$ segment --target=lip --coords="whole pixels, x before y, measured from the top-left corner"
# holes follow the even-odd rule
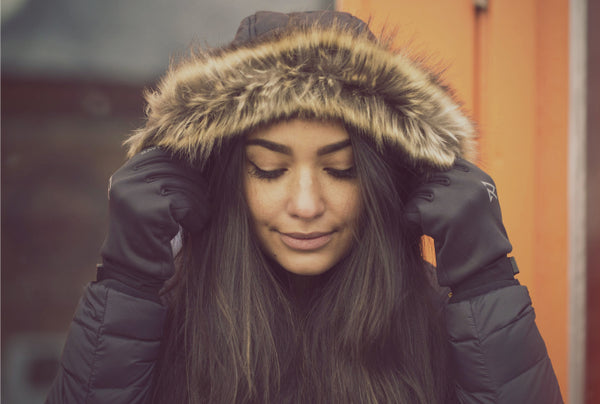
[[[334,232],[314,232],[310,233],[279,233],[282,241],[285,245],[294,250],[305,251],[312,251],[324,247],[332,238]]]

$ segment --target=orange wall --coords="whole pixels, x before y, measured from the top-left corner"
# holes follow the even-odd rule
[[[565,399],[567,398],[568,334],[567,330],[568,292],[568,205],[567,186],[568,148],[569,62],[568,33],[569,4],[568,0],[536,0],[537,21],[537,42],[535,59],[537,75],[535,153],[536,162],[535,171],[535,203],[536,211],[535,232],[536,236],[534,261],[537,268],[535,273],[533,298],[538,314],[538,322],[547,336],[549,352],[556,365],[556,369]]]
[[[568,94],[568,0],[490,0],[487,11],[476,12],[472,0],[338,0],[337,8],[371,20],[375,33],[383,26],[398,29],[397,46],[409,45],[417,53],[431,56],[431,61],[440,61],[448,64],[444,76],[479,126],[480,138],[480,165],[493,176],[499,188],[505,223],[521,270],[520,281],[529,287],[537,315],[537,322],[546,342],[564,397],[568,397],[567,384],[567,313],[568,296],[567,273],[567,138]]]

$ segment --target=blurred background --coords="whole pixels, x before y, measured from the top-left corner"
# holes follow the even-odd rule
[[[372,21],[374,32],[396,30],[398,46],[410,46],[414,53],[428,56],[429,63],[445,67],[444,77],[480,128],[480,164],[493,175],[499,187],[506,225],[521,269],[520,281],[529,286],[540,325],[566,401],[573,403],[600,403],[600,298],[592,293],[600,284],[600,217],[593,209],[600,199],[600,165],[595,155],[600,151],[600,46],[600,2],[581,0],[278,0],[168,0],[2,0],[1,9],[1,198],[1,294],[2,404],[42,403],[56,370],[64,339],[83,287],[95,277],[95,265],[107,225],[106,188],[109,175],[125,161],[121,144],[129,132],[143,124],[143,89],[153,85],[175,55],[184,54],[192,42],[216,46],[231,41],[241,18],[260,10],[292,11],[338,8]]]

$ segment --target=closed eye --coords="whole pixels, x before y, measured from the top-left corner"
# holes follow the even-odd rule
[[[251,165],[249,173],[259,179],[272,180],[277,178],[281,176],[288,169],[284,168],[273,170],[264,170],[259,167],[252,161],[248,160]]]
[[[335,178],[340,179],[352,179],[356,178],[357,175],[355,166],[353,166],[347,169],[343,169],[325,168],[325,171],[330,175]]]

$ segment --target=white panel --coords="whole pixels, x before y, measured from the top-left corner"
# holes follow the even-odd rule
[[[586,318],[586,216],[586,98],[587,30],[587,0],[570,0],[570,39],[569,48],[570,58],[569,69],[570,73],[569,84],[570,99],[569,106],[569,171],[568,175],[569,207],[569,371],[569,404],[583,404],[585,397]]]

